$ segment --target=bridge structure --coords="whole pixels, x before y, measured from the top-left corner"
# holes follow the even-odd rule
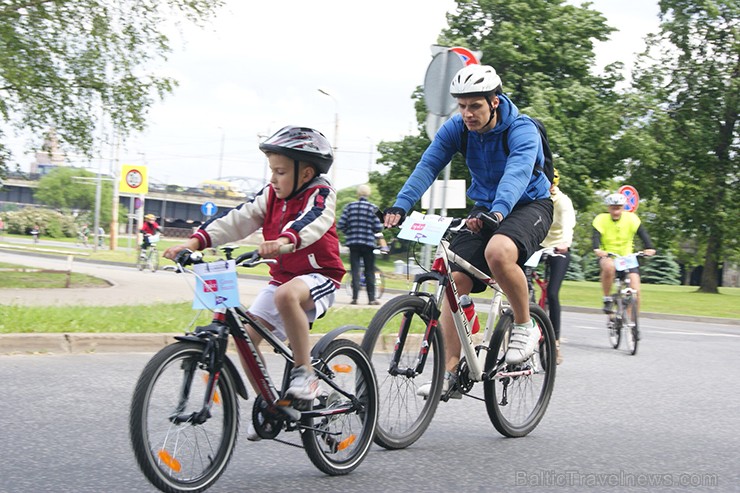
[[[159,222],[168,228],[191,228],[199,225],[209,218],[202,211],[203,205],[207,202],[212,202],[218,208],[217,215],[234,208],[249,198],[246,194],[243,200],[209,195],[197,189],[191,188],[180,191],[174,191],[170,187],[156,185],[151,186],[143,201],[144,214],[153,214],[157,217]],[[39,206],[45,206],[34,198],[34,192],[38,185],[38,180],[30,180],[14,178],[7,178],[0,189],[0,207],[11,205],[16,207]],[[119,208],[128,212],[133,196],[121,194],[119,198]]]

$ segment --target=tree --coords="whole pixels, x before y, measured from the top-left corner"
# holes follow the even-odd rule
[[[540,118],[547,128],[551,146],[556,155],[555,164],[564,176],[570,177],[562,187],[578,208],[584,207],[591,201],[599,183],[612,177],[620,165],[612,137],[619,131],[620,113],[619,96],[613,89],[620,78],[617,71],[622,66],[618,63],[608,67],[602,76],[590,73],[595,59],[593,44],[595,40],[605,40],[613,29],[607,26],[603,15],[586,7],[563,5],[563,0],[534,0],[526,3],[503,0],[458,0],[456,13],[448,15],[449,28],[440,35],[439,44],[447,46],[463,46],[482,51],[482,62],[494,66],[503,79],[504,89],[523,113]],[[418,161],[429,140],[422,135],[426,112],[421,103],[421,90],[414,94],[419,124],[419,136],[406,138],[398,143],[382,143],[379,147],[382,156],[378,161],[390,166],[389,173],[376,179],[384,199],[391,202],[405,179]],[[468,173],[461,158],[456,157],[453,161],[451,176],[458,179],[467,178]]]
[[[681,285],[680,267],[675,261],[670,252],[666,255],[658,255],[649,258],[645,261],[645,265],[641,269],[641,278],[644,283],[652,284]]]
[[[633,88],[627,107],[624,134],[621,143],[625,156],[629,155],[630,176],[643,195],[654,196],[673,211],[673,221],[681,231],[680,237],[698,243],[693,251],[704,256],[700,292],[718,293],[718,268],[722,259],[740,258],[740,227],[737,216],[740,137],[738,133],[738,102],[740,95],[740,6],[736,0],[661,0],[660,4],[660,32],[649,37],[647,49],[636,65]]]
[[[63,142],[72,148],[89,155],[92,148],[94,130],[103,121],[109,121],[121,136],[144,129],[147,112],[156,97],[160,98],[172,91],[177,82],[171,78],[154,75],[155,62],[166,59],[166,55],[171,51],[170,40],[165,33],[173,23],[172,19],[185,19],[197,23],[209,19],[222,4],[222,0],[4,0],[0,5],[0,127],[0,174],[7,169],[8,152],[2,144],[2,127],[13,126],[37,132],[53,126]]]
[[[34,193],[34,198],[38,201],[52,207],[77,212],[92,212],[95,207],[95,174],[83,169],[68,167],[60,167],[53,170],[39,181],[38,187]],[[112,217],[112,206],[113,186],[110,181],[103,181],[101,191],[100,224],[109,224]]]

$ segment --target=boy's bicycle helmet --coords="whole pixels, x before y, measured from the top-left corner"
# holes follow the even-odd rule
[[[307,162],[313,164],[321,174],[327,173],[333,162],[333,153],[331,145],[325,136],[318,131],[307,127],[285,126],[259,145],[259,149],[266,153],[271,152],[284,155],[297,161]]]
[[[471,64],[459,70],[453,79],[450,85],[450,92],[453,97],[468,97],[483,96],[488,97],[501,92],[502,81],[493,67],[487,65]]]
[[[145,215],[144,218],[147,221],[155,221],[156,218],[153,213],[152,215],[151,213]]]
[[[624,206],[627,200],[626,196],[620,193],[613,193],[606,196],[605,201],[606,206]]]

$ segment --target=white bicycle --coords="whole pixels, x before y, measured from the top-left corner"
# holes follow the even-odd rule
[[[556,368],[554,332],[549,318],[539,306],[530,304],[530,314],[542,332],[539,346],[532,357],[520,364],[508,365],[504,360],[514,320],[513,314],[495,280],[449,250],[449,238],[457,231],[452,227],[447,230],[437,248],[436,257],[430,271],[416,276],[411,291],[388,301],[374,316],[364,337],[362,347],[370,356],[378,376],[379,408],[376,443],[387,449],[398,449],[407,447],[419,439],[431,422],[440,400],[447,401],[454,391],[467,395],[476,382],[483,382],[485,401],[489,417],[497,431],[508,437],[523,437],[535,428],[545,414],[553,388]],[[491,289],[493,293],[482,342],[476,346],[471,331],[471,326],[460,305],[460,299],[449,266],[453,262]],[[451,304],[455,326],[464,354],[458,366],[455,383],[442,395],[445,361],[442,335],[439,326],[439,317],[446,297]],[[420,385],[432,381],[428,397],[417,392]],[[434,292],[430,293],[422,289],[424,284],[436,285]],[[462,219],[454,219],[453,226],[462,224]]]

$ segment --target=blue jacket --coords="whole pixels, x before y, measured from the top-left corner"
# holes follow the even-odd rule
[[[535,125],[526,115],[520,115],[516,106],[504,95],[500,95],[499,121],[494,128],[483,134],[469,132],[466,155],[466,163],[471,173],[471,184],[466,194],[476,205],[501,214],[506,217],[516,205],[550,197],[550,184],[544,173],[533,175],[534,163],[545,164],[540,135]],[[394,206],[409,211],[453,157],[455,153],[461,150],[461,140],[464,127],[462,116],[458,113],[443,124],[398,195]],[[509,154],[507,159],[502,136],[509,127],[508,140]]]

